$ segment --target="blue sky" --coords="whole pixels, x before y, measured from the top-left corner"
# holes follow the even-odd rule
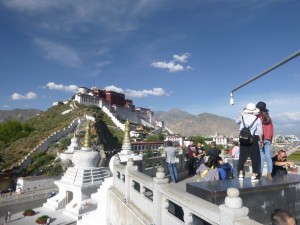
[[[206,112],[234,119],[249,102],[265,101],[274,121],[275,131],[284,134],[300,134],[300,56],[272,72],[240,89],[234,93],[235,106],[229,106],[230,91],[241,84],[300,49],[300,2],[295,0],[249,0],[245,1],[231,0],[226,1],[182,0],[144,0],[116,1],[88,0],[84,1],[74,0],[0,0],[0,71],[1,75],[0,90],[0,110],[8,110],[18,108],[36,108],[44,110],[52,106],[52,102],[67,100],[81,86],[115,90],[125,93],[126,97],[133,100],[136,106],[147,107],[154,111],[178,108],[195,115]]]

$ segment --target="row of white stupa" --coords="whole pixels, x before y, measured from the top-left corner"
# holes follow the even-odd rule
[[[98,224],[106,224],[106,197],[107,189],[112,185],[112,179],[107,168],[97,166],[100,158],[99,152],[93,149],[91,146],[89,134],[90,130],[89,123],[86,128],[83,147],[79,146],[77,138],[74,136],[71,140],[71,144],[65,152],[60,154],[61,161],[68,160],[72,161],[73,167],[69,167],[61,179],[61,180],[55,182],[59,189],[58,194],[51,198],[42,206],[55,211],[58,210],[63,209],[63,214],[67,215],[76,220],[78,225],[93,224],[97,223]],[[134,155],[131,149],[129,134],[130,133],[129,124],[128,120],[125,124],[125,133],[123,141],[122,150],[119,155],[121,161],[128,161],[128,158],[132,158],[135,160],[142,160],[142,155]],[[103,220],[103,223],[99,223],[99,220]],[[112,171],[111,163],[110,164],[110,168]],[[110,162],[114,160],[113,157]]]

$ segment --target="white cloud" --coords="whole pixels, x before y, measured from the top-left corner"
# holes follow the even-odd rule
[[[44,88],[48,88],[50,90],[56,90],[70,92],[74,92],[74,93],[78,92],[79,89],[78,86],[74,85],[68,85],[68,86],[60,84],[56,84],[53,82],[48,82]]]
[[[276,114],[272,117],[277,120],[277,121],[281,123],[286,122],[299,121],[300,123],[300,112],[282,112],[284,113]]]
[[[183,66],[179,64],[175,64],[175,63],[171,61],[169,62],[153,62],[151,65],[157,68],[166,69],[167,69],[171,72],[176,72],[185,70]]]
[[[188,53],[184,53],[184,54],[180,56],[181,55],[173,55],[174,60],[179,62],[186,63],[188,58],[190,57],[190,54]]]
[[[176,61],[182,63],[187,63],[187,61],[190,56],[190,54],[189,53],[185,53],[182,55],[173,55],[174,60],[172,62],[172,60],[168,62],[164,61],[161,61],[153,62],[151,65],[156,68],[165,69],[169,70],[169,72],[177,72],[187,70],[189,70],[193,68],[189,66],[184,67],[184,66],[178,63],[177,64],[175,63]]]
[[[4,108],[10,108],[10,106],[6,105],[1,106]]]
[[[160,88],[154,88],[151,90],[143,90],[139,91],[128,89],[126,89],[126,91],[125,95],[129,97],[134,97],[139,98],[148,97],[149,95],[158,96],[170,95],[166,93],[164,89]]]
[[[124,93],[124,90],[121,88],[119,88],[113,85],[109,86],[104,87],[104,89],[108,91],[113,91],[119,93]]]
[[[105,87],[104,88],[104,89],[110,91],[114,91],[118,93],[122,93],[125,94],[126,97],[140,98],[147,97],[150,95],[155,96],[159,96],[170,95],[162,88],[154,88],[151,90],[138,90],[126,89],[125,91],[121,88],[119,88],[113,85]]]
[[[36,45],[40,47],[45,54],[44,58],[54,61],[58,62],[61,64],[76,67],[80,66],[81,62],[81,60],[77,52],[72,48],[68,46],[52,42],[45,39],[35,39],[34,42]]]
[[[28,100],[37,98],[37,95],[33,92],[29,92],[25,95],[22,95],[18,93],[15,93],[11,95],[11,99],[14,100],[23,100],[21,99]]]

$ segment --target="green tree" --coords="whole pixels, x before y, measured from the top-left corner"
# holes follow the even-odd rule
[[[152,142],[161,141],[159,135],[153,134],[155,135],[149,135],[145,140],[145,141]]]
[[[33,131],[33,129],[28,123],[24,123],[23,125],[19,122],[15,120],[11,120],[1,124],[0,125],[0,141],[3,146],[4,147],[9,145],[13,142],[21,138],[26,137]]]
[[[62,150],[67,148],[71,143],[71,138],[65,137],[67,138],[62,138],[60,141],[59,149]]]
[[[62,174],[63,173],[63,169],[61,165],[62,164],[56,164],[53,166],[51,166],[47,168],[47,170],[46,175],[51,176],[58,176]]]
[[[153,153],[152,150],[147,148],[144,152],[145,154],[145,158],[149,158],[153,157]]]
[[[194,137],[193,136],[193,141],[196,146],[199,142],[200,143],[205,144],[205,137],[199,135]]]
[[[165,135],[161,133],[157,135],[159,136],[158,137],[160,141],[164,141],[165,139]]]

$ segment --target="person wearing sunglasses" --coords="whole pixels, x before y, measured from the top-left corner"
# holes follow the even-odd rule
[[[295,165],[295,163],[291,161],[287,161],[287,156],[286,151],[282,150],[279,150],[277,155],[272,158],[273,166],[272,173],[272,177],[280,175],[285,175],[288,173],[287,170],[288,167],[294,167]]]

